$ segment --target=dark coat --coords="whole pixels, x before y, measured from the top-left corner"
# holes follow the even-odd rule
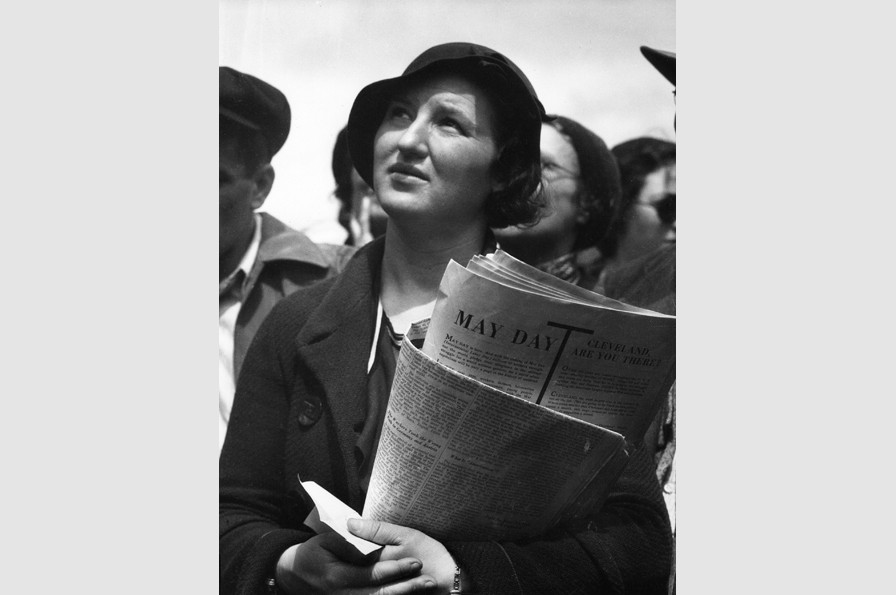
[[[365,416],[367,363],[373,338],[383,240],[378,239],[359,250],[341,275],[290,295],[276,306],[259,331],[239,379],[229,431],[220,460],[220,593],[263,593],[266,578],[273,576],[276,561],[285,549],[314,535],[301,524],[311,510],[299,494],[299,478],[315,481],[356,510],[364,508],[353,447]],[[474,581],[477,593],[665,593],[671,566],[671,526],[649,457],[637,452],[602,507],[585,526],[567,527],[528,542],[444,542],[446,548]]]
[[[620,300],[630,304],[666,314],[676,315],[676,254],[675,243],[660,248],[636,259],[629,264],[609,274],[604,283],[603,293],[608,297]]]

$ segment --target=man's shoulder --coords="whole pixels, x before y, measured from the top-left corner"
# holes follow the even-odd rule
[[[343,270],[346,264],[356,252],[357,248],[353,246],[321,243],[315,245],[321,250],[325,258],[335,270],[337,272]]]
[[[306,304],[315,304],[325,301],[329,294],[338,303],[343,303],[347,299],[372,292],[372,288],[376,283],[374,279],[379,268],[379,264],[382,260],[383,242],[377,240],[360,248],[346,246],[349,250],[339,250],[342,246],[328,245],[319,245],[324,249],[332,249],[345,260],[340,262],[340,269],[336,271],[331,271],[327,278],[313,284],[303,287],[286,298],[296,302],[302,301]]]
[[[262,243],[259,253],[259,259],[265,262],[282,261],[290,261],[329,269],[333,272],[340,272],[357,249],[353,247],[313,242],[306,234],[289,226],[268,213],[261,213],[262,219]]]
[[[336,319],[341,317],[349,305],[369,298],[369,294],[373,291],[372,271],[374,267],[370,249],[352,249],[354,258],[348,258],[342,270],[335,272],[316,282],[299,287],[285,295],[273,310],[282,310],[278,316],[305,321],[313,317],[324,319]]]

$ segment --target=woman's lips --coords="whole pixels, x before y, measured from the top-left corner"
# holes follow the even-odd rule
[[[391,166],[387,169],[388,173],[398,180],[410,181],[412,179],[417,179],[425,181],[428,181],[428,178],[424,172],[416,167],[407,164],[397,163]]]

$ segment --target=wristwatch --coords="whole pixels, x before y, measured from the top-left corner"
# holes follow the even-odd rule
[[[462,595],[461,586],[461,579],[460,568],[456,564],[453,582],[453,586],[448,595]]]

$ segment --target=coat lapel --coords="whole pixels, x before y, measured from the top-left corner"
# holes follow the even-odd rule
[[[299,358],[305,362],[302,368],[309,371],[319,392],[322,405],[331,415],[346,476],[345,480],[352,506],[359,506],[361,502],[357,465],[354,452],[358,434],[353,430],[364,422],[366,407],[367,364],[372,342],[376,310],[378,306],[377,286],[383,247],[381,239],[365,246],[347,266],[297,336],[296,341]]]

